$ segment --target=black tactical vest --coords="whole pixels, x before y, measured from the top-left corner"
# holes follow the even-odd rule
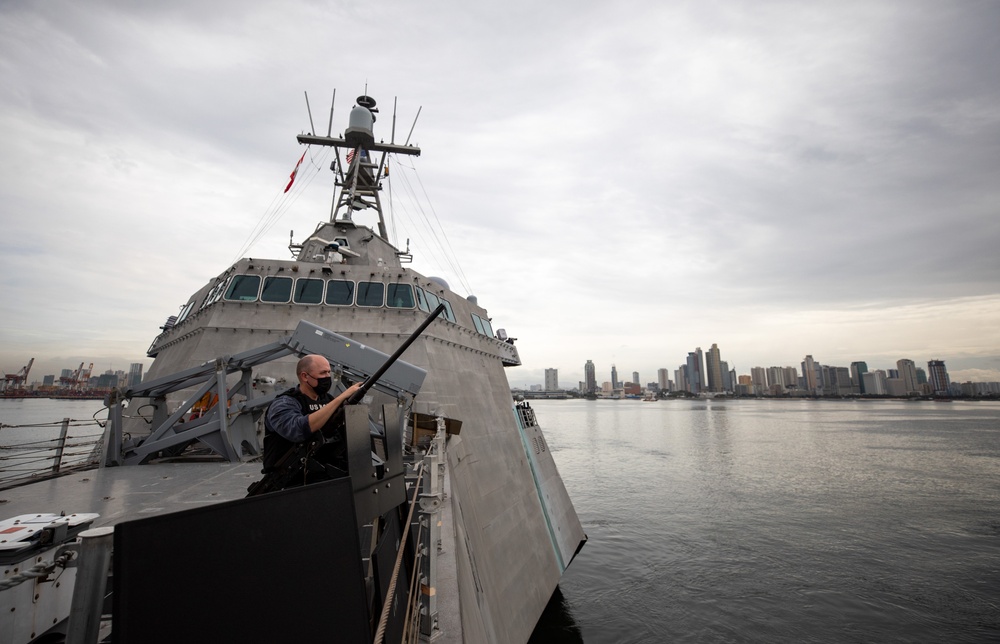
[[[342,423],[338,424],[332,419],[320,430],[325,437],[327,444],[323,447],[322,451],[332,464],[346,471],[346,443],[344,435],[344,427]],[[265,414],[265,425],[263,467],[264,473],[270,472],[276,464],[296,444],[272,430]],[[299,404],[303,415],[309,415],[334,399],[329,393],[321,395],[317,400],[313,400],[300,391],[298,387],[293,387],[278,396],[292,396]]]

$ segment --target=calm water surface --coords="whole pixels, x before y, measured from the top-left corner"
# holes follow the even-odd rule
[[[746,401],[531,401],[590,540],[562,579],[562,596],[574,623],[563,627],[562,641],[620,642],[1000,642],[1000,403],[881,401]],[[549,631],[535,639],[552,641],[555,621],[547,620]]]
[[[544,622],[535,639],[544,642],[1000,642],[1000,404],[821,401],[531,401],[590,540],[563,577],[562,596],[566,611]],[[86,421],[102,406],[100,401],[0,400],[0,424],[54,423],[65,417]],[[0,444],[32,439],[59,429],[0,428]],[[98,432],[83,425],[72,432]]]
[[[94,442],[103,430],[95,421],[94,414],[104,408],[102,400],[58,400],[34,399],[0,399],[0,481],[25,475],[35,470],[52,466],[51,452],[42,453],[37,450],[50,450],[55,447],[61,431],[60,424],[65,417],[70,419],[62,463],[69,464],[85,460],[90,455]],[[106,411],[97,414],[97,419],[104,423],[108,415]]]

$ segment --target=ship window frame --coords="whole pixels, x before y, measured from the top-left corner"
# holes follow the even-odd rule
[[[489,319],[485,317],[481,318],[487,337],[494,338],[496,337]]]
[[[262,287],[260,293],[260,301],[270,303],[290,303],[294,286],[294,280],[288,276],[269,275],[264,278]],[[276,283],[287,283],[287,294],[284,299],[266,299],[266,297],[274,297],[268,294],[268,287]],[[277,293],[280,295],[281,291]]]
[[[442,297],[441,296],[440,300],[445,306],[445,315],[446,319],[453,323],[457,323],[450,301]]]
[[[416,300],[413,291],[412,285],[407,283],[394,282],[386,285],[385,294],[386,305],[388,308],[407,309],[412,309],[416,307]],[[392,303],[396,298],[396,292],[403,288],[408,294],[410,303],[397,305]],[[391,291],[394,294],[390,295]]]
[[[225,291],[224,299],[227,301],[242,302],[251,302],[256,301],[259,297],[260,289],[262,280],[260,275],[252,274],[239,274],[232,277]],[[249,295],[237,298],[231,296],[241,282],[252,280],[256,280],[256,292],[252,299]]]
[[[351,280],[332,279],[327,281],[325,296],[323,301],[325,305],[332,306],[352,306],[354,302],[356,290],[355,282]],[[334,287],[340,284],[346,284],[348,287],[348,300],[345,302],[331,302],[331,293]]]
[[[358,307],[376,308],[384,306],[386,293],[385,283],[378,281],[358,281],[356,295],[355,299]],[[368,289],[375,286],[379,287],[379,296],[378,303],[369,303],[369,296]],[[361,299],[364,297],[364,301]]]
[[[430,313],[430,309],[427,302],[425,294],[423,289],[417,286],[414,287],[416,296],[417,306],[421,311]]]
[[[472,319],[477,331],[482,335],[486,335],[484,328],[482,324],[482,321],[479,316],[473,313],[471,316]]]
[[[350,249],[350,245],[349,241],[347,237],[335,237],[333,241],[338,244],[339,247]]]
[[[324,297],[326,290],[326,281],[320,278],[308,277],[300,277],[295,280],[292,297],[293,303],[305,305],[320,305],[324,303]],[[315,282],[319,284],[319,292],[316,301],[305,301],[301,298],[302,292],[299,285],[304,283]]]
[[[223,296],[227,289],[229,284],[232,279],[232,275],[218,282],[209,292],[204,303],[202,304],[201,309],[203,309],[219,301]]]
[[[438,304],[440,304],[440,298],[435,294],[428,290],[425,293],[429,310],[437,309]]]
[[[189,316],[194,307],[195,300],[193,299],[187,303],[178,316],[175,326],[180,323]]]

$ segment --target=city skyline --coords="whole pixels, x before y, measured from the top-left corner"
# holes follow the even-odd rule
[[[686,379],[683,370],[698,363],[707,375],[709,356],[698,347],[689,352],[685,362],[675,367],[660,367],[650,372],[653,376],[636,383],[634,378],[627,383],[640,385],[644,389],[651,384],[657,384],[661,389],[664,376],[675,389],[681,388],[693,393],[733,391],[737,383],[736,379],[747,378],[758,379],[757,373],[763,374],[760,378],[769,384],[779,380],[796,387],[802,378],[806,388],[816,388],[815,375],[820,368],[842,370],[844,377],[858,383],[862,382],[858,371],[871,373],[880,372],[901,380],[908,391],[915,391],[918,371],[924,383],[933,383],[935,378],[935,364],[940,365],[940,370],[952,384],[1000,382],[1000,378],[967,378],[963,372],[943,368],[946,361],[940,358],[931,358],[922,363],[908,358],[899,358],[889,367],[869,367],[867,361],[853,361],[847,365],[839,365],[822,361],[807,353],[798,364],[774,365],[755,365],[744,372],[728,367],[728,361],[721,359],[721,349],[713,342],[710,352],[714,351],[722,368],[717,370],[734,379],[726,382],[726,388],[711,387],[706,374],[705,381],[696,391],[692,383],[700,382],[697,376]],[[588,370],[593,372],[592,382],[595,390],[600,390],[603,384],[611,385],[618,372],[617,364],[612,364],[606,373],[607,379],[600,378],[600,366],[591,359],[586,359],[584,366],[585,377]],[[519,383],[511,382],[513,389],[549,388],[543,384],[528,382]],[[572,386],[565,384],[571,380],[567,376],[561,389],[576,389],[583,384],[582,391],[587,389],[585,379],[575,379]],[[561,370],[556,368],[545,368],[545,372]],[[618,390],[624,381],[612,387]],[[682,387],[678,381],[688,383]],[[805,375],[811,372],[812,377]]]

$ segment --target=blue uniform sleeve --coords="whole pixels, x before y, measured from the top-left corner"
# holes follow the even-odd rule
[[[312,435],[309,426],[308,416],[303,413],[300,405],[297,400],[290,396],[280,396],[271,403],[267,412],[267,422],[271,429],[288,440],[296,443],[303,442]]]

